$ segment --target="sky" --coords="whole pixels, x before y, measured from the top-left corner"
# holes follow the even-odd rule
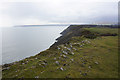
[[[83,24],[87,23],[92,24],[113,24],[118,22],[118,1],[120,0],[4,0],[0,1],[0,27],[9,27],[17,25],[31,25],[56,24],[78,24],[83,23]]]

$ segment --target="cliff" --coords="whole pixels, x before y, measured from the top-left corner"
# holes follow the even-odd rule
[[[3,79],[6,78],[31,78],[118,78],[118,32],[118,28],[114,28],[109,26],[104,26],[102,27],[94,25],[71,25],[65,30],[61,33],[63,35],[57,39],[59,41],[55,43],[50,47],[50,48],[38,54],[14,63],[8,64],[3,65],[2,73],[3,77]]]

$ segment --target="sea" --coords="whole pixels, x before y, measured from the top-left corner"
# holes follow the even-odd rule
[[[55,43],[57,38],[61,36],[61,34],[59,34],[69,26],[36,26],[38,27],[34,26],[32,26],[28,27],[30,26],[24,27],[20,26],[18,27],[4,27],[0,28],[0,65],[6,64],[21,60],[28,57],[33,56],[47,49],[53,44]]]

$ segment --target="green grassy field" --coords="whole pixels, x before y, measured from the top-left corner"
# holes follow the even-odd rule
[[[2,74],[3,76],[3,78],[118,78],[118,35],[116,36],[100,36],[96,38],[92,39],[86,38],[83,36],[72,37],[69,42],[70,43],[62,44],[60,45],[55,48],[50,48],[36,55],[25,59],[18,62],[14,62],[12,65],[4,66],[2,67],[6,69],[4,69]],[[114,33],[118,34],[118,29],[104,28],[83,28],[92,32],[105,33]],[[7,66],[7,70],[6,68]]]

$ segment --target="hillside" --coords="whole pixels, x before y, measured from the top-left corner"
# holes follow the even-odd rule
[[[109,26],[105,27],[105,26],[100,27],[92,25],[88,26],[81,26],[83,27],[77,25],[77,26],[72,25],[62,32],[62,36],[57,39],[59,41],[54,44],[48,49],[34,56],[21,60],[21,61],[3,65],[3,74],[2,72],[3,78],[118,78],[118,33],[118,28],[115,27],[109,28]]]

